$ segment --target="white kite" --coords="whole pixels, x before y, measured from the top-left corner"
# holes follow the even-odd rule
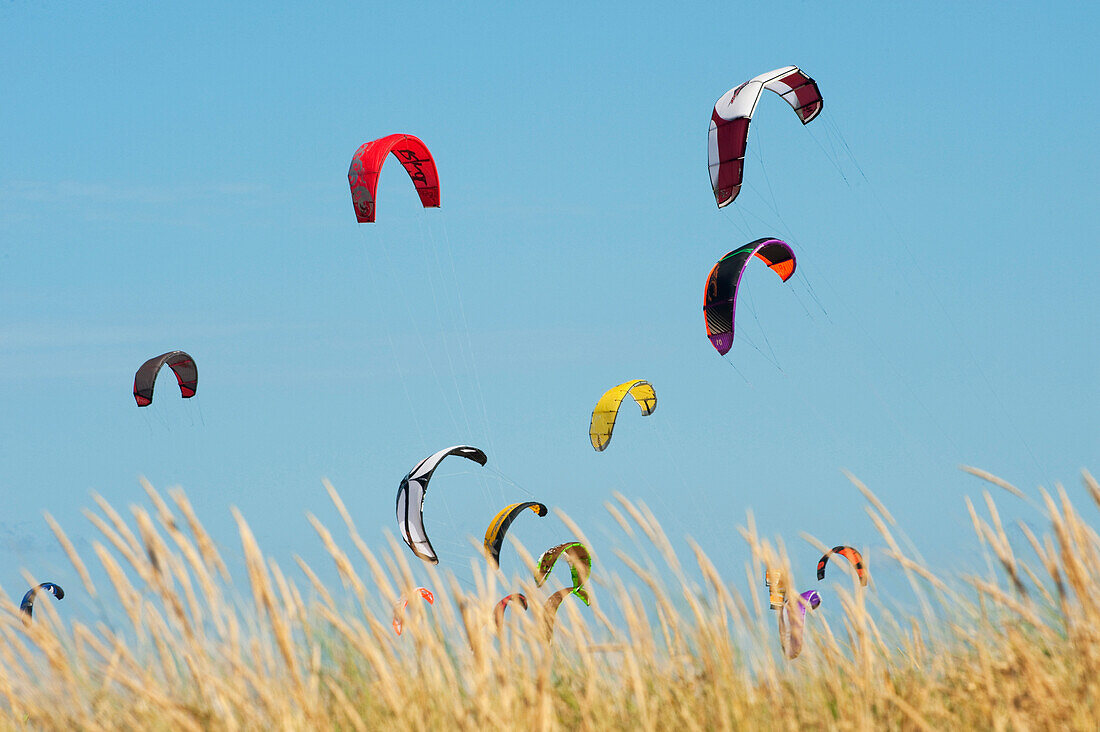
[[[476,462],[483,466],[487,463],[486,453],[475,447],[461,445],[441,450],[419,462],[402,480],[397,494],[396,505],[397,521],[404,540],[416,556],[430,563],[437,564],[439,560],[426,534],[423,524],[423,503],[428,484],[435,470],[444,458],[451,455],[457,455]]]

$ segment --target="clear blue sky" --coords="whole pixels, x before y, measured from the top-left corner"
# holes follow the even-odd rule
[[[265,549],[286,566],[294,553],[330,570],[304,513],[336,522],[320,479],[333,480],[371,543],[394,531],[393,498],[401,476],[430,451],[465,442],[486,449],[492,470],[445,463],[428,498],[428,528],[449,569],[468,574],[469,546],[501,504],[534,496],[566,511],[601,541],[614,533],[601,505],[616,490],[649,503],[673,535],[694,534],[732,577],[746,557],[734,528],[751,508],[765,535],[782,537],[809,581],[817,554],[797,537],[804,530],[829,543],[877,544],[845,468],[873,487],[932,562],[943,567],[974,546],[962,498],[982,488],[957,465],[984,466],[1031,492],[1060,480],[1077,496],[1079,468],[1100,469],[1100,330],[1097,100],[1092,88],[1099,11],[1089,4],[822,3],[529,5],[271,3],[95,4],[15,1],[0,5],[0,426],[0,584],[12,596],[24,591],[20,569],[75,587],[78,583],[40,517],[49,510],[85,548],[94,531],[81,514],[93,489],[120,507],[144,499],[137,478],[183,486],[227,553],[239,547],[227,507],[239,506]],[[707,123],[716,97],[757,73],[795,63],[820,82],[825,112],[805,129],[777,97],[763,98],[750,137],[745,192],[725,211],[715,209],[706,167]],[[700,303],[707,270],[729,249],[766,234],[789,239],[800,271],[787,285],[761,266],[747,273],[734,350],[723,360],[706,341]],[[345,176],[360,143],[395,131],[417,134],[434,150],[442,179],[442,209],[425,211],[393,161],[381,178],[378,224],[356,225]],[[609,450],[596,455],[586,439],[590,409],[603,390],[633,377],[652,381],[660,403],[649,419],[625,411]],[[130,393],[134,370],[148,357],[177,347],[192,353],[201,369],[198,397],[182,402],[166,373],[149,409],[137,409]],[[515,524],[532,552],[570,536],[554,518]],[[1005,518],[1022,515],[1022,504],[1006,496]],[[897,570],[882,562],[875,576],[881,583]]]

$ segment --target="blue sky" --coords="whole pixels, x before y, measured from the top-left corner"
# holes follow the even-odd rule
[[[78,584],[40,518],[48,510],[76,537],[95,538],[81,512],[95,490],[120,507],[142,499],[139,474],[161,489],[181,484],[228,553],[239,546],[227,508],[239,506],[265,549],[285,565],[294,554],[329,569],[305,512],[336,522],[320,479],[330,477],[371,542],[394,530],[393,499],[400,476],[431,451],[462,442],[485,448],[491,469],[445,463],[428,498],[428,528],[451,570],[468,573],[467,533],[478,537],[499,505],[535,496],[580,520],[591,537],[614,535],[602,506],[615,490],[648,503],[673,535],[693,534],[732,577],[747,557],[734,529],[751,509],[765,535],[782,537],[809,581],[816,554],[798,535],[873,548],[877,540],[843,468],[873,487],[933,564],[948,566],[975,548],[962,499],[983,487],[957,465],[983,466],[1028,490],[1062,481],[1077,495],[1081,467],[1097,468],[1098,328],[1097,103],[1089,91],[1098,10],[1037,4],[706,4],[605,4],[599,9],[553,5],[194,3],[176,7],[8,2],[0,7],[0,397],[0,490],[5,499],[0,584],[11,595],[23,592],[22,567],[41,578]],[[774,96],[763,98],[751,131],[744,193],[727,210],[715,209],[706,168],[706,127],[717,96],[759,72],[796,63],[819,82],[826,105],[807,128]],[[376,225],[356,225],[345,176],[350,157],[362,142],[394,132],[416,133],[434,150],[442,181],[442,209],[423,211],[399,166],[383,170]],[[705,338],[700,300],[707,271],[726,251],[766,234],[789,240],[800,271],[787,285],[761,266],[746,273],[734,350],[723,360]],[[609,450],[594,454],[586,435],[591,408],[603,390],[633,377],[652,381],[660,401],[652,417],[624,412]],[[149,409],[137,409],[130,394],[133,372],[148,357],[178,347],[193,354],[201,371],[198,397],[181,402],[166,374]],[[515,525],[532,552],[571,536],[555,518]],[[1011,497],[1001,507],[1009,521],[1025,513]],[[896,569],[882,563],[875,579],[889,584]]]

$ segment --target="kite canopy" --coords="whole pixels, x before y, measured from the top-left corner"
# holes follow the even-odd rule
[[[786,588],[785,579],[781,570],[776,570],[768,569],[765,573],[765,585],[769,591],[769,597],[770,609],[776,610],[782,608],[785,602],[786,594]]]
[[[788,659],[794,659],[800,654],[803,642],[807,609],[816,609],[821,603],[820,595],[816,591],[810,590],[802,593],[796,599],[797,611],[793,611],[790,603],[785,604],[778,614],[778,625],[781,645]]]
[[[653,413],[657,405],[655,391],[648,381],[634,380],[616,386],[604,393],[598,401],[593,411],[590,426],[590,441],[597,452],[605,450],[611,439],[619,409],[624,398],[628,394],[633,397],[640,408],[643,416],[647,416]]]
[[[402,480],[397,494],[396,505],[397,520],[403,539],[417,557],[436,565],[439,560],[425,532],[423,521],[423,502],[430,479],[435,470],[443,459],[451,455],[463,457],[484,466],[488,460],[486,454],[476,447],[461,445],[441,450],[419,462]]]
[[[586,546],[579,542],[574,541],[560,544],[544,552],[539,558],[536,564],[534,580],[537,586],[541,586],[546,580],[559,558],[564,556],[570,565],[573,586],[566,589],[566,594],[572,593],[588,606],[590,598],[583,586],[591,574],[592,559]]]
[[[564,555],[570,566],[573,586],[556,591],[550,596],[544,606],[544,624],[547,640],[552,640],[554,629],[556,613],[561,603],[568,595],[573,594],[586,605],[590,605],[590,598],[583,586],[591,574],[592,559],[589,550],[580,542],[573,541],[560,544],[544,552],[537,561],[534,578],[537,587],[543,585],[558,560]]]
[[[190,355],[182,351],[171,351],[152,358],[145,362],[138,370],[135,375],[133,394],[138,406],[142,407],[147,406],[152,402],[155,380],[162,366],[167,364],[176,376],[180,389],[182,398],[189,398],[195,395],[197,387],[197,367]]]
[[[543,504],[535,502],[524,502],[509,505],[496,514],[487,529],[484,540],[484,545],[493,566],[499,566],[499,557],[504,537],[513,521],[527,508],[540,517],[547,516],[547,507]]]
[[[354,155],[349,170],[348,177],[356,216],[358,223],[370,223],[375,221],[378,179],[387,155],[392,152],[401,163],[411,178],[424,207],[440,207],[440,193],[439,180],[434,159],[427,147],[418,137],[405,134],[393,134],[363,144]]]
[[[725,355],[732,347],[738,286],[745,268],[753,255],[761,260],[785,282],[794,274],[796,263],[795,257],[790,247],[782,240],[766,237],[754,241],[728,253],[713,267],[708,276],[705,290],[703,307],[707,334],[712,344],[720,354]]]
[[[401,636],[403,629],[403,619],[404,611],[410,602],[406,596],[402,596],[399,600],[395,607],[392,624],[396,634]],[[434,604],[434,595],[427,589],[423,587],[417,587],[414,592],[418,593],[420,597],[431,605]]]
[[[525,612],[528,608],[528,602],[526,596],[520,593],[514,593],[506,596],[499,601],[495,607],[494,612],[494,618],[497,629],[501,629],[503,626],[505,612],[509,604],[514,602],[520,605]]]
[[[861,553],[853,547],[841,545],[835,547],[821,557],[817,565],[817,578],[819,581],[824,579],[825,575],[825,568],[832,554],[838,554],[843,556],[848,559],[853,566],[859,579],[861,586],[867,586],[868,582],[868,577]]]
[[[738,196],[743,179],[744,161],[749,125],[756,106],[764,89],[777,93],[792,107],[804,125],[813,120],[822,110],[823,101],[815,81],[793,65],[758,76],[727,92],[718,99],[713,110],[709,133],[709,167],[713,191],[719,208],[726,206]]]
[[[20,604],[20,610],[29,618],[33,616],[33,606],[38,593],[42,592],[51,594],[58,600],[64,599],[65,593],[61,586],[51,582],[42,583],[36,587],[29,590],[24,596]]]
[[[556,614],[563,600],[571,594],[576,594],[569,588],[564,588],[553,593],[547,600],[544,606],[544,611],[543,620],[547,641],[551,641],[553,637],[556,620]]]

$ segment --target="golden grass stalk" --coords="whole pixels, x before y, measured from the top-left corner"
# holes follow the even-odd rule
[[[234,578],[180,489],[167,500],[143,482],[150,507],[131,506],[129,519],[97,495],[87,517],[99,534],[87,565],[56,520],[45,517],[88,593],[104,603],[100,623],[66,619],[70,606],[40,597],[31,621],[0,591],[0,717],[5,727],[55,729],[524,729],[1097,729],[1100,715],[1100,539],[1061,487],[1028,503],[1047,530],[1021,524],[1021,542],[1015,546],[992,496],[961,502],[988,561],[981,573],[955,578],[924,564],[875,493],[849,475],[867,501],[866,510],[887,550],[874,567],[878,582],[865,589],[843,568],[820,586],[825,602],[806,616],[802,654],[788,660],[761,589],[764,567],[780,568],[791,581],[788,598],[799,593],[782,538],[760,537],[750,513],[727,552],[742,556],[749,592],[745,597],[697,543],[681,556],[645,504],[617,495],[606,507],[623,540],[596,550],[591,608],[568,596],[554,616],[552,641],[547,642],[544,602],[555,589],[473,562],[472,589],[438,567],[412,567],[407,550],[391,538],[385,551],[367,545],[334,487],[324,484],[347,532],[340,538],[311,514],[308,518],[336,570],[334,586],[298,556],[289,574],[262,550],[243,516],[234,510],[245,576]],[[391,630],[394,602],[426,578],[437,602],[409,602],[401,637]],[[491,615],[502,594],[518,591],[528,596],[530,610],[512,605],[499,629]],[[964,469],[1018,497],[1028,498],[1008,483],[983,471]],[[892,587],[908,585],[912,598],[892,600],[883,593],[884,577]],[[1100,484],[1084,472],[1084,490],[1100,506]],[[578,523],[559,513],[578,539],[591,545]],[[529,567],[533,556],[512,537],[512,547]],[[820,550],[829,546],[806,534],[802,537]],[[626,568],[624,577],[611,573],[612,562]]]

